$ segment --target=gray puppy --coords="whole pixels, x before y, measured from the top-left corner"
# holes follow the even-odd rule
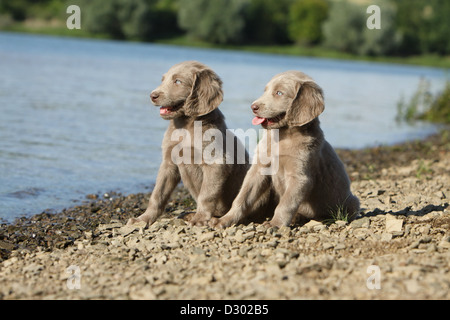
[[[260,173],[269,165],[257,161],[251,167],[246,176],[241,189],[228,213],[219,219],[212,219],[210,225],[224,228],[241,222],[251,213],[255,202],[268,201],[271,194],[275,195],[276,207],[273,217],[268,223],[272,226],[288,226],[297,215],[309,219],[324,220],[339,212],[347,214],[350,220],[359,212],[359,201],[351,192],[349,179],[343,164],[331,146],[325,139],[319,124],[318,116],[324,111],[324,99],[322,90],[309,76],[297,71],[289,71],[277,75],[267,84],[263,95],[252,104],[252,109],[256,117],[252,120],[254,125],[261,125],[266,129],[264,137],[258,144],[256,154],[263,150],[272,156],[272,163],[278,161],[277,170],[270,175]],[[273,134],[269,133],[278,128],[277,151],[272,146]]]
[[[213,216],[219,217],[225,214],[230,208],[233,200],[237,194],[249,167],[248,155],[243,146],[235,136],[227,130],[223,115],[218,108],[223,99],[222,82],[215,72],[205,65],[195,61],[187,61],[175,65],[163,76],[161,85],[150,94],[153,105],[160,106],[160,117],[170,121],[162,142],[162,153],[163,159],[159,169],[154,190],[151,195],[147,209],[144,213],[137,218],[131,218],[127,225],[131,225],[143,221],[148,225],[154,223],[159,216],[163,213],[173,190],[181,180],[197,203],[197,211],[189,222],[194,225],[206,225]],[[194,129],[200,130],[201,138],[210,129],[226,138],[214,149],[223,151],[221,159],[216,159],[211,163],[202,158],[207,147],[211,147],[211,141],[196,141],[199,132],[194,133]],[[225,145],[233,141],[231,148]],[[235,152],[237,148],[241,148],[241,153]],[[243,159],[238,159],[238,155],[243,155]]]

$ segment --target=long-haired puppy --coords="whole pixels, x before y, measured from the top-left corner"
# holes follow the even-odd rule
[[[128,221],[129,225],[142,221],[151,224],[163,213],[173,190],[181,180],[196,201],[198,210],[189,222],[194,225],[205,225],[214,216],[219,217],[225,214],[230,208],[233,200],[237,194],[249,167],[248,155],[244,148],[244,152],[231,152],[230,145],[226,146],[227,142],[233,141],[233,148],[243,148],[238,139],[227,129],[223,115],[218,108],[223,99],[222,82],[218,75],[210,68],[196,61],[187,61],[175,65],[163,76],[161,85],[151,92],[150,98],[153,104],[160,107],[160,116],[170,122],[162,142],[162,160],[157,177],[155,186],[150,198],[148,206],[145,212],[137,218],[132,218]],[[244,155],[242,160],[237,158],[239,154]]]
[[[265,135],[258,144],[256,155],[263,149],[271,154],[272,161],[278,161],[277,170],[271,174],[261,174],[262,170],[269,165],[259,162],[254,163],[248,172],[241,188],[229,212],[220,219],[211,219],[210,226],[227,227],[240,222],[251,213],[253,204],[261,201],[271,193],[266,192],[270,189],[275,196],[276,206],[272,218],[268,223],[272,226],[288,226],[297,215],[307,219],[324,220],[338,214],[347,215],[350,220],[359,212],[359,201],[351,192],[349,179],[343,164],[331,146],[325,139],[319,124],[318,116],[324,111],[324,102],[323,91],[309,76],[297,71],[288,71],[279,74],[272,78],[265,88],[263,95],[251,105],[255,117],[252,124],[265,128]],[[276,129],[278,134],[276,144],[268,143],[277,136],[273,134]],[[274,145],[278,148],[269,147]]]

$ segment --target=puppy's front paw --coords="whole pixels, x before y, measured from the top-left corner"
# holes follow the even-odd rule
[[[144,224],[145,222],[145,226],[143,227],[148,227],[149,223],[148,224],[148,220],[143,219],[140,217],[136,218],[130,218],[127,223],[126,225],[129,226],[133,226],[139,224]]]
[[[211,218],[209,222],[209,226],[213,228],[223,229],[228,227],[232,225],[222,218],[218,218],[214,217],[212,218]]]
[[[190,219],[189,224],[192,226],[207,226],[210,220],[210,218],[209,216],[204,214],[197,213]]]
[[[265,223],[262,224],[267,227],[273,227],[280,228],[284,226],[288,226],[286,224],[279,220],[272,219],[272,220],[263,222]]]

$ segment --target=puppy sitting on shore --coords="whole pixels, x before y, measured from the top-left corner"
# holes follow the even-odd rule
[[[128,221],[128,225],[143,221],[148,225],[153,223],[164,211],[173,190],[181,180],[196,201],[198,210],[189,222],[194,225],[206,225],[213,215],[220,217],[230,209],[232,202],[239,190],[249,166],[248,154],[243,146],[235,136],[227,130],[223,115],[218,108],[223,99],[222,82],[215,72],[208,67],[196,61],[187,61],[175,65],[163,76],[161,85],[152,92],[150,96],[153,104],[160,107],[160,115],[163,119],[170,120],[169,125],[162,142],[162,160],[157,177],[155,186],[150,198],[147,210],[137,218],[132,218]],[[216,139],[215,161],[206,161],[202,158],[206,148],[210,147],[212,138],[207,141],[201,138],[209,132],[216,133],[227,139]],[[231,141],[233,145],[231,150],[225,149],[225,144]],[[237,160],[238,154],[245,159]],[[240,153],[234,148],[243,148]],[[223,158],[217,160],[217,155]]]
[[[241,188],[229,212],[219,219],[212,219],[210,225],[224,228],[240,222],[253,210],[251,206],[269,196],[269,189],[276,195],[276,207],[273,217],[268,223],[272,226],[288,226],[298,214],[307,219],[322,220],[330,218],[340,213],[351,219],[359,212],[359,200],[350,192],[350,181],[342,163],[333,149],[325,139],[319,124],[318,116],[324,111],[324,99],[322,90],[308,75],[295,71],[289,71],[277,75],[268,83],[262,96],[252,104],[251,108],[256,117],[252,120],[254,125],[261,125],[266,129],[263,137],[258,144],[256,154],[263,148],[269,153],[273,161],[278,161],[278,170],[270,175],[260,174],[268,164],[254,163],[248,172]],[[269,140],[274,138],[274,130],[278,130],[277,150],[267,148]]]

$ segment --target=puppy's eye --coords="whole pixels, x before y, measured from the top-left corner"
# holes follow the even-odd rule
[[[181,80],[177,79],[176,79],[174,83],[176,84],[180,84],[183,82]]]
[[[284,94],[280,91],[278,91],[275,93],[279,96],[282,96]]]

